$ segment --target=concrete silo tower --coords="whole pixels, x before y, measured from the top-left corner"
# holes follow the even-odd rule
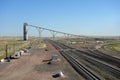
[[[28,31],[27,33],[28,29],[28,24],[26,23],[24,23],[23,28],[23,39],[24,41],[28,40],[28,33],[27,35]]]

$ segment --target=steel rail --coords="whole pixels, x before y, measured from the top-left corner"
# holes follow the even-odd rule
[[[93,80],[106,80],[104,78],[98,75],[87,67],[81,63],[68,53],[68,54],[63,50],[61,49],[66,49],[64,48],[68,46],[63,47],[65,46],[61,46],[61,44],[54,42],[50,41],[52,45],[53,43],[53,45],[58,48],[55,48],[59,50],[59,51],[63,56],[64,57],[68,60],[68,61],[75,69],[79,74],[84,75],[82,76],[86,79]]]
[[[120,79],[120,69],[111,65],[104,62],[96,59],[92,57],[85,54],[86,53],[82,53],[75,51],[70,51],[72,52],[76,54],[76,55],[84,60],[85,60],[90,63],[94,65],[104,71],[108,73],[109,74],[113,75],[115,77]]]
[[[89,52],[93,53],[93,54],[98,56],[102,61],[104,61],[110,64],[120,68],[120,59],[116,58],[101,52],[97,50],[93,50],[89,49],[88,48]],[[101,58],[102,58],[103,59],[101,59]]]
[[[66,54],[66,53],[61,51],[61,53],[68,61],[69,62],[70,62],[72,66],[76,69],[78,73],[82,74],[86,79],[93,80],[106,80],[102,77],[101,77],[87,67],[81,63],[76,59],[72,56],[68,55],[70,53]]]
[[[116,67],[113,66],[105,62],[102,61],[95,58],[85,54],[84,52],[80,52],[80,51],[74,49],[74,50],[71,50],[70,52],[74,53],[76,55],[79,56],[81,59],[86,60],[88,62],[94,65],[100,69],[106,72],[109,74],[113,75],[115,77],[120,79],[120,69]],[[64,46],[64,45],[58,43],[55,44],[57,45],[64,48],[63,49],[67,49],[67,46]],[[69,49],[69,46],[68,49]],[[61,45],[62,45],[62,46]],[[63,46],[64,46],[64,47]]]

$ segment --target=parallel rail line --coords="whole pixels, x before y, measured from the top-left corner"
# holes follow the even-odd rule
[[[76,58],[72,56],[68,53],[67,53],[63,50],[61,49],[67,49],[67,46],[62,45],[62,44],[50,41],[52,45],[53,44],[54,45],[56,49],[60,51],[60,52],[68,61],[74,68],[74,69],[86,79],[89,80],[87,79],[92,80],[105,80],[105,79],[94,72],[84,65],[85,64],[79,63],[81,62],[76,59],[74,59]]]
[[[115,66],[118,66],[116,64],[118,63],[113,63],[116,62],[120,63],[119,62],[119,59],[117,59],[113,57],[111,58],[112,57],[108,58],[110,57],[106,55],[104,56],[103,54],[97,53],[95,54],[94,52],[93,54],[82,51],[72,48],[68,47],[70,46],[64,45],[61,43],[56,42],[52,42],[52,43],[56,48],[57,46],[58,51],[61,47],[62,49],[62,53],[60,53],[66,55],[66,53],[70,54],[66,56],[70,56],[71,53],[78,56],[80,58],[92,64],[93,65],[94,65],[103,71],[119,79],[120,79],[120,68]],[[71,49],[69,51],[65,52],[66,49]],[[115,61],[113,62],[111,61]],[[117,64],[119,65],[120,65],[120,64]]]
[[[93,54],[89,54],[92,56],[106,62],[110,64],[119,68],[120,68],[120,59],[113,57],[109,55],[103,53],[97,50],[93,50],[89,49],[87,50]]]

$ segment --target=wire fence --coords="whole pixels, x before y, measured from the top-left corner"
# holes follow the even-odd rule
[[[2,59],[14,54],[16,51],[19,51],[24,49],[32,45],[33,44],[29,41],[25,42],[22,42],[10,44],[1,44],[0,47],[0,59]]]

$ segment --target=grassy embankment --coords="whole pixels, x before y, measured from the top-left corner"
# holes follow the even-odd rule
[[[120,43],[115,43],[117,44],[112,44],[104,45],[102,48],[109,51],[113,51],[119,54],[120,54]]]

